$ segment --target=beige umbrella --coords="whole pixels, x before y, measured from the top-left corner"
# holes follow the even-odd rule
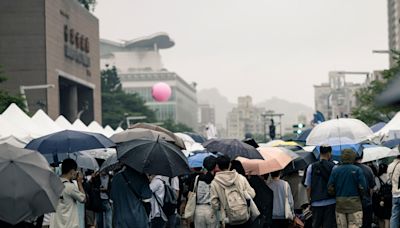
[[[276,171],[284,169],[289,163],[295,159],[295,157],[288,153],[284,148],[274,147],[265,147],[258,149],[264,160],[258,159],[249,159],[241,157],[235,159],[241,162],[245,170],[246,174],[251,175],[262,175]]]
[[[142,128],[134,128],[132,129],[128,129],[122,132],[114,134],[114,135],[109,138],[115,143],[119,143],[126,142],[137,139],[142,139],[157,140],[157,138],[160,138],[166,141],[174,143],[175,139],[163,132]]]
[[[181,148],[182,149],[186,149],[184,142],[181,138],[177,137],[174,133],[162,127],[155,125],[154,125],[147,123],[137,123],[130,127],[130,129],[140,128],[149,129],[155,131],[164,133],[171,137],[173,140],[174,138],[174,144]]]

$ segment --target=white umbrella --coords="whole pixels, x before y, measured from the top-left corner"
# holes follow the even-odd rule
[[[40,153],[30,150],[17,148],[8,144],[0,144],[0,173],[2,186],[0,189],[0,220],[4,221],[11,224],[16,224],[30,218],[40,216],[46,213],[54,212],[57,206],[59,198],[64,187],[60,180],[51,169],[47,161]]]
[[[379,160],[384,158],[393,157],[400,155],[400,154],[397,148],[393,149],[387,148],[387,147],[371,145],[372,146],[364,145],[365,148],[363,150],[363,156],[362,163],[364,163],[372,161]]]
[[[324,122],[314,127],[307,138],[306,143],[308,145],[314,145],[319,146],[324,144],[328,144],[332,146],[344,144],[348,144],[350,142],[355,143],[359,143],[365,140],[374,133],[372,131],[365,123],[357,119],[345,118],[335,119]],[[336,139],[333,143],[330,139]],[[346,141],[345,143],[341,141]]]
[[[92,170],[98,170],[99,168],[99,166],[95,158],[90,155],[86,153],[78,152],[68,155],[71,156],[69,157],[75,160],[79,168],[87,169]]]

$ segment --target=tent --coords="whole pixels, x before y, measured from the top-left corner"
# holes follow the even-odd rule
[[[80,131],[90,132],[90,130],[80,119],[76,119],[72,125],[73,130]]]
[[[400,112],[398,112],[385,126],[378,131],[374,133],[373,138],[377,138],[381,141],[386,141],[391,139],[400,138]]]
[[[56,119],[55,123],[61,128],[65,130],[72,130],[73,128],[72,124],[62,115],[61,115]]]
[[[88,126],[88,127],[90,130],[91,131],[96,133],[100,133],[101,134],[106,135],[105,132],[104,128],[97,122],[96,121],[92,121]]]
[[[115,135],[115,132],[108,124],[104,129],[105,135],[107,137],[111,137],[114,133]]]
[[[47,134],[49,134],[57,132],[63,130],[63,129],[54,122],[43,110],[39,109],[32,117],[31,120],[36,124],[42,128],[46,133]]]

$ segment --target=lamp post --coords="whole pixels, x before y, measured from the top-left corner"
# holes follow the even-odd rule
[[[31,85],[27,86],[21,85],[20,88],[20,93],[22,97],[24,100],[25,109],[28,113],[29,112],[29,108],[25,92],[25,90],[31,90],[44,89],[53,88],[56,86],[53,84],[44,84],[42,85]]]

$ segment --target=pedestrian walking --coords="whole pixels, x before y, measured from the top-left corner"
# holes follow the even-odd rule
[[[255,191],[250,185],[245,177],[237,173],[236,170],[229,171],[230,165],[230,159],[226,156],[219,156],[217,160],[216,170],[221,170],[216,173],[214,180],[211,183],[211,207],[217,212],[219,211],[221,215],[221,222],[226,228],[233,227],[248,227],[250,216],[248,205],[248,200],[255,197]]]
[[[271,175],[272,180],[268,183],[268,187],[273,191],[274,200],[273,201],[273,206],[272,223],[271,228],[287,228],[294,218],[294,204],[292,192],[288,182],[280,179],[281,173],[280,169],[279,171],[272,172]]]
[[[400,164],[399,166],[400,160],[400,156],[398,156],[388,167],[387,171],[389,180],[391,182],[392,186],[392,211],[390,221],[390,226],[391,228],[395,228],[400,227],[400,191],[399,187],[400,169]]]
[[[354,165],[356,154],[352,149],[343,149],[341,157],[341,164],[334,169],[332,171],[328,184],[328,193],[336,198],[336,220],[338,228],[358,228],[362,226],[362,219],[363,215],[362,208],[362,197],[367,187],[366,181],[362,169]]]
[[[100,193],[101,207],[101,211],[96,213],[97,228],[112,228],[112,208],[109,195],[110,193],[111,183],[111,179],[110,175],[106,172],[102,171],[98,176],[100,185],[99,187]]]
[[[314,163],[310,165],[307,169],[305,183],[311,204],[312,216],[312,227],[317,228],[336,228],[336,216],[335,212],[336,206],[336,201],[334,196],[328,194],[328,183],[332,170],[335,165],[331,160],[331,156],[332,148],[329,146],[321,146],[320,151],[320,161]]]
[[[62,193],[55,213],[50,225],[50,228],[79,228],[79,219],[77,202],[84,203],[86,198],[83,186],[83,175],[77,172],[77,163],[72,159],[65,159],[62,163],[61,169],[62,171],[61,180],[64,185],[64,189]],[[75,178],[77,182],[77,186],[72,182]]]

